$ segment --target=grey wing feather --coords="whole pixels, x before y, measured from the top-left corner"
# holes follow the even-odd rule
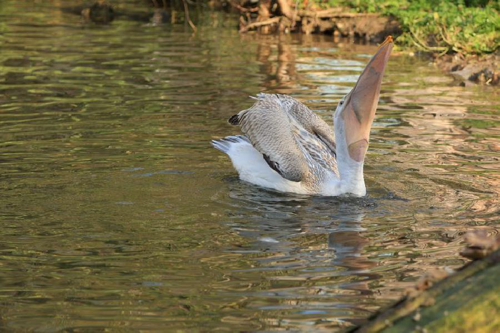
[[[288,180],[297,181],[302,181],[309,171],[315,172],[317,168],[323,168],[336,172],[335,143],[331,129],[322,119],[301,103],[290,97],[283,95],[258,94],[257,102],[249,109],[244,110],[228,119],[231,124],[240,126],[254,147],[263,154],[266,161],[270,166]]]
[[[316,114],[311,111],[308,107],[290,96],[279,94],[281,95],[275,95],[280,101],[286,111],[290,115],[308,132],[315,135],[335,154],[336,148],[335,139],[331,127]]]
[[[334,152],[316,135],[310,133],[297,127],[294,131],[298,132],[296,136],[301,148],[302,148],[308,164],[313,173],[317,175],[321,174],[325,170],[331,171],[338,176],[338,170],[336,156]]]
[[[260,96],[256,103],[250,109],[244,110],[229,119],[229,122],[234,125],[240,125],[243,131],[256,149],[265,156],[266,162],[282,175],[286,179],[297,182],[302,180],[308,172],[308,166],[302,152],[295,139],[292,132],[292,127],[289,117],[282,108],[280,103],[271,95]]]

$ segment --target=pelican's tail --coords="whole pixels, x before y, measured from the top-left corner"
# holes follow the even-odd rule
[[[217,149],[227,154],[230,158],[241,179],[248,182],[265,187],[275,189],[282,192],[292,192],[302,194],[306,194],[310,192],[300,183],[287,180],[274,170],[270,166],[262,154],[253,146],[245,135],[237,135],[235,136],[229,136],[222,139],[212,140],[212,145]]]
[[[243,135],[237,135],[233,136],[229,136],[221,139],[211,141],[213,147],[229,155],[229,151],[236,146],[241,144],[246,145],[251,145],[247,137]]]

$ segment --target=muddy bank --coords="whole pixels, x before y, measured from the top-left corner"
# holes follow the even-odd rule
[[[354,41],[359,41],[377,43],[383,41],[387,35],[397,35],[401,33],[401,29],[399,23],[392,17],[387,17],[372,13],[354,13],[350,12],[344,8],[334,8],[323,10],[316,10],[312,9],[304,10],[298,10],[288,7],[287,1],[278,1],[279,5],[271,7],[271,2],[260,1],[258,7],[247,7],[237,6],[240,13],[240,32],[244,33],[252,30],[265,34],[280,32],[299,32],[307,34],[316,33],[332,34],[336,38],[344,38],[348,37]]]

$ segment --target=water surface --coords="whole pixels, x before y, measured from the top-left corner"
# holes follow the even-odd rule
[[[228,158],[210,146],[210,140],[239,132],[225,122],[228,117],[252,104],[248,96],[261,92],[286,93],[300,99],[331,124],[331,111],[352,86],[376,47],[334,43],[329,36],[278,36],[238,35],[232,20],[218,13],[202,17],[196,36],[182,24],[157,26],[121,16],[109,26],[87,25],[77,16],[60,9],[64,1],[5,1],[0,3],[0,318],[3,329],[49,331],[118,328],[129,330],[283,330],[332,330],[355,324],[402,295],[406,287],[431,268],[461,266],[465,261],[457,255],[464,231],[476,229],[496,230],[500,224],[498,216],[500,128],[498,90],[491,87],[462,87],[424,60],[395,55],[390,60],[374,125],[366,169],[368,196],[362,199],[309,197],[280,194],[239,181]],[[119,3],[122,10],[137,10],[136,2]]]

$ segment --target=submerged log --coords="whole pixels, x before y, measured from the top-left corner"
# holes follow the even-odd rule
[[[469,263],[442,280],[434,284],[425,290],[413,293],[390,307],[374,315],[363,325],[350,329],[349,332],[500,332],[500,250],[497,250],[486,257]]]

